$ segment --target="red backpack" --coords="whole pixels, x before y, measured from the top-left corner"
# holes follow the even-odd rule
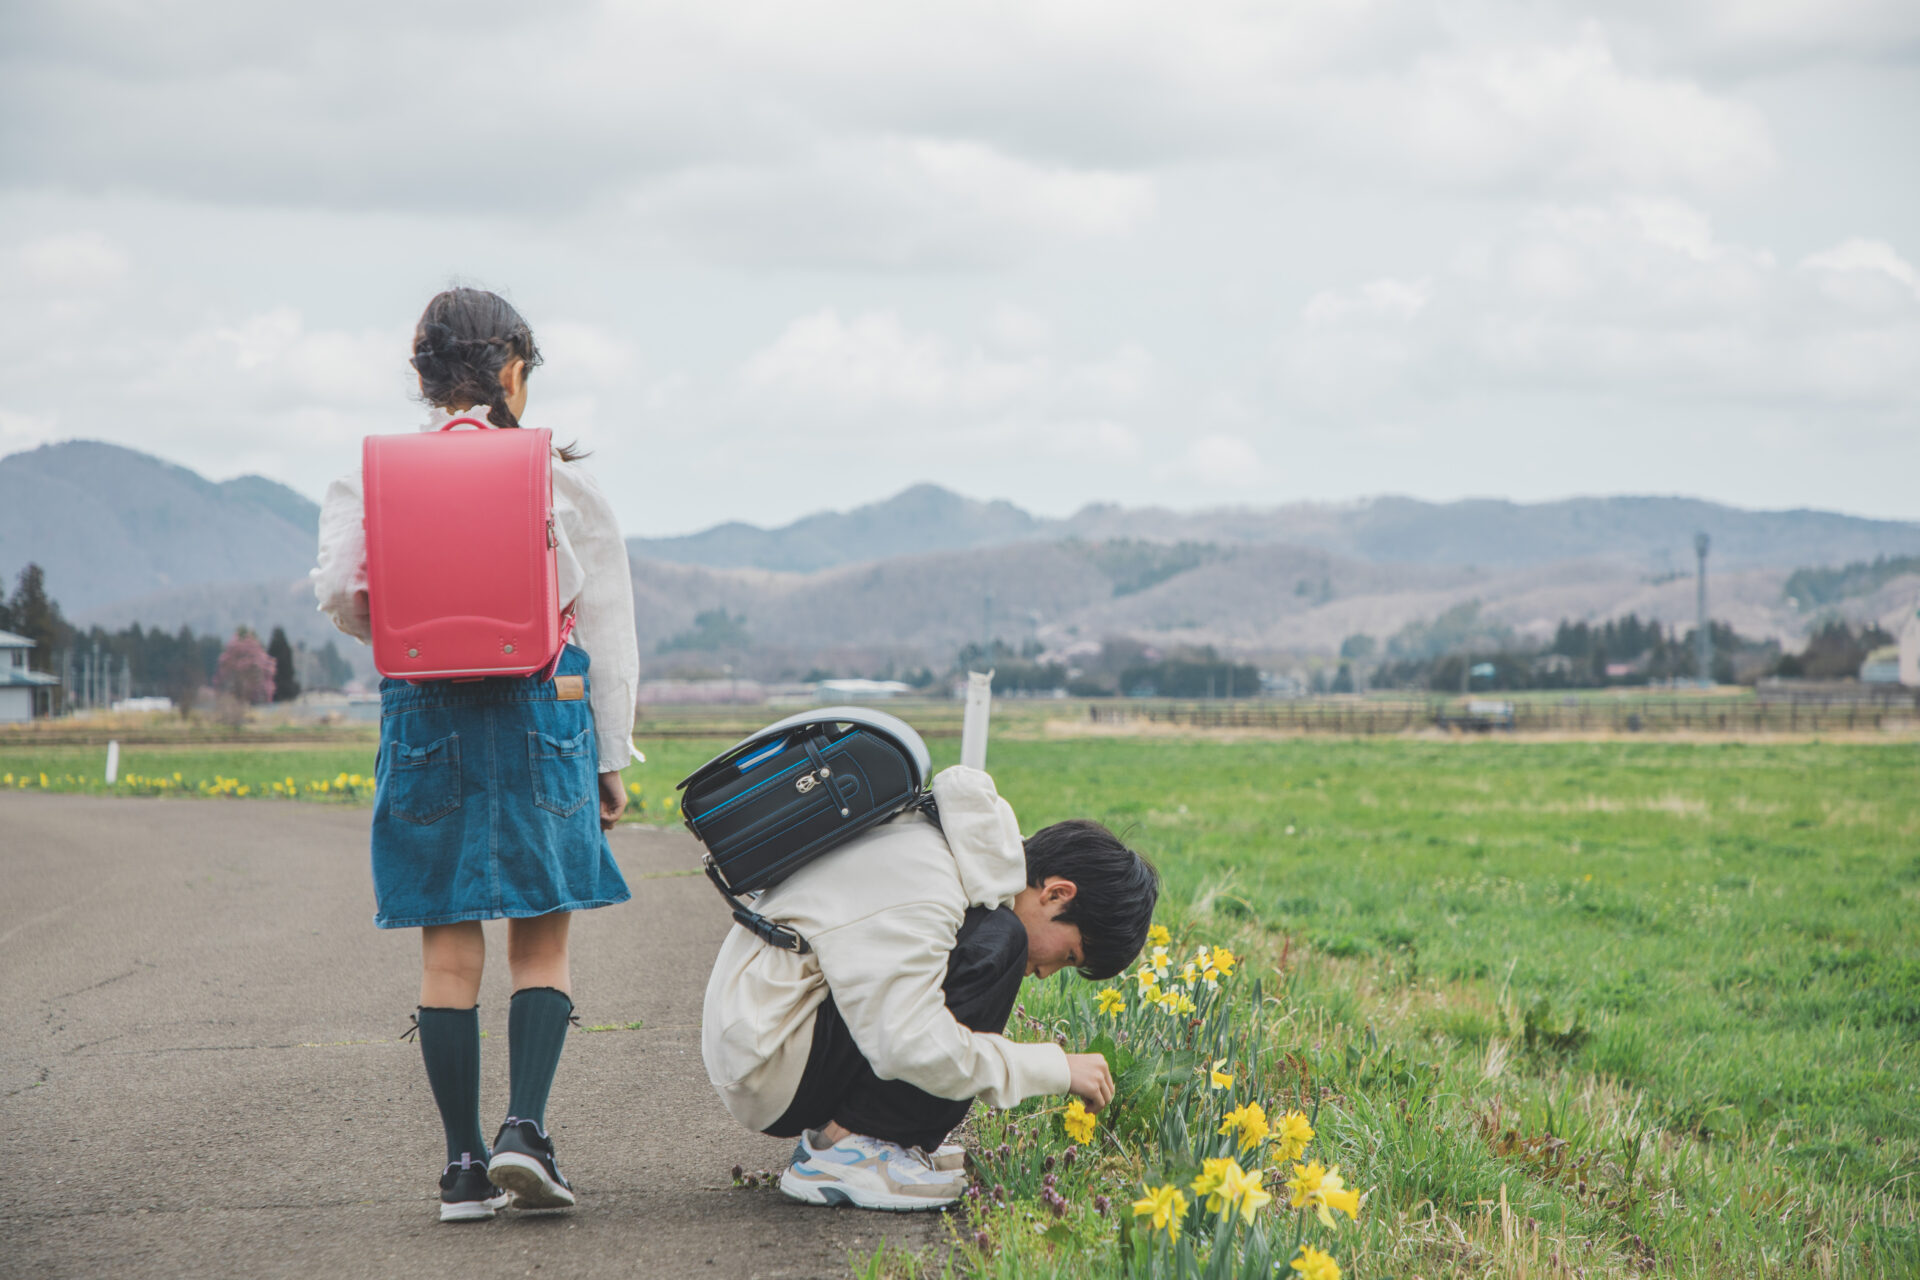
[[[413,681],[534,675],[549,678],[572,629],[571,610],[563,621],[559,610],[550,431],[542,429],[448,430],[455,425],[489,426],[475,418],[455,418],[435,432],[366,437],[363,448],[364,521],[374,664],[383,676]]]

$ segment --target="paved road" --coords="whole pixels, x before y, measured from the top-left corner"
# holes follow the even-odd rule
[[[845,1276],[847,1255],[888,1241],[931,1247],[947,1234],[937,1215],[896,1216],[801,1208],[768,1191],[731,1188],[730,1167],[779,1168],[791,1145],[740,1130],[717,1104],[700,1065],[698,1027],[704,977],[729,919],[696,868],[695,847],[684,834],[626,827],[612,837],[635,900],[575,921],[575,992],[584,1025],[644,1023],[640,1031],[574,1032],[561,1064],[548,1117],[564,1167],[582,1194],[577,1210],[445,1227],[435,1219],[442,1138],[416,1046],[398,1040],[417,999],[417,934],[372,929],[365,810],[306,804],[0,794],[0,1276],[414,1276],[466,1280],[508,1275],[798,1277]],[[505,937],[487,926],[495,957],[483,987],[485,1114],[498,1118],[507,1096]]]

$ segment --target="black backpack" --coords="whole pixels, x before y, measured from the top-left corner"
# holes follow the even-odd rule
[[[753,912],[739,898],[773,886],[856,835],[917,806],[936,818],[929,789],[930,756],[919,734],[895,716],[865,708],[840,706],[806,711],[774,723],[720,753],[681,782],[683,817],[688,828],[705,847],[704,869],[740,923],[769,944],[804,954],[811,948],[797,932]]]

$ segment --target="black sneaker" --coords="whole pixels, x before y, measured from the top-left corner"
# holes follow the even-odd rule
[[[508,1117],[498,1134],[487,1173],[495,1184],[513,1193],[516,1209],[546,1209],[574,1206],[576,1200],[570,1185],[557,1168],[551,1139],[535,1121]]]
[[[440,1180],[441,1203],[439,1219],[443,1222],[472,1221],[490,1219],[510,1198],[508,1193],[490,1181],[485,1164],[472,1158],[470,1153],[464,1153],[462,1161],[447,1166]]]

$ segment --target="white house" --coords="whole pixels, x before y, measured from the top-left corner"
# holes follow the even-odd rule
[[[1873,650],[1866,657],[1859,671],[1859,680],[1864,684],[1898,685],[1899,681],[1898,647],[1889,645]]]
[[[0,723],[17,722],[31,720],[35,713],[38,690],[59,685],[58,677],[29,670],[29,652],[35,645],[34,641],[9,632],[0,631]]]

